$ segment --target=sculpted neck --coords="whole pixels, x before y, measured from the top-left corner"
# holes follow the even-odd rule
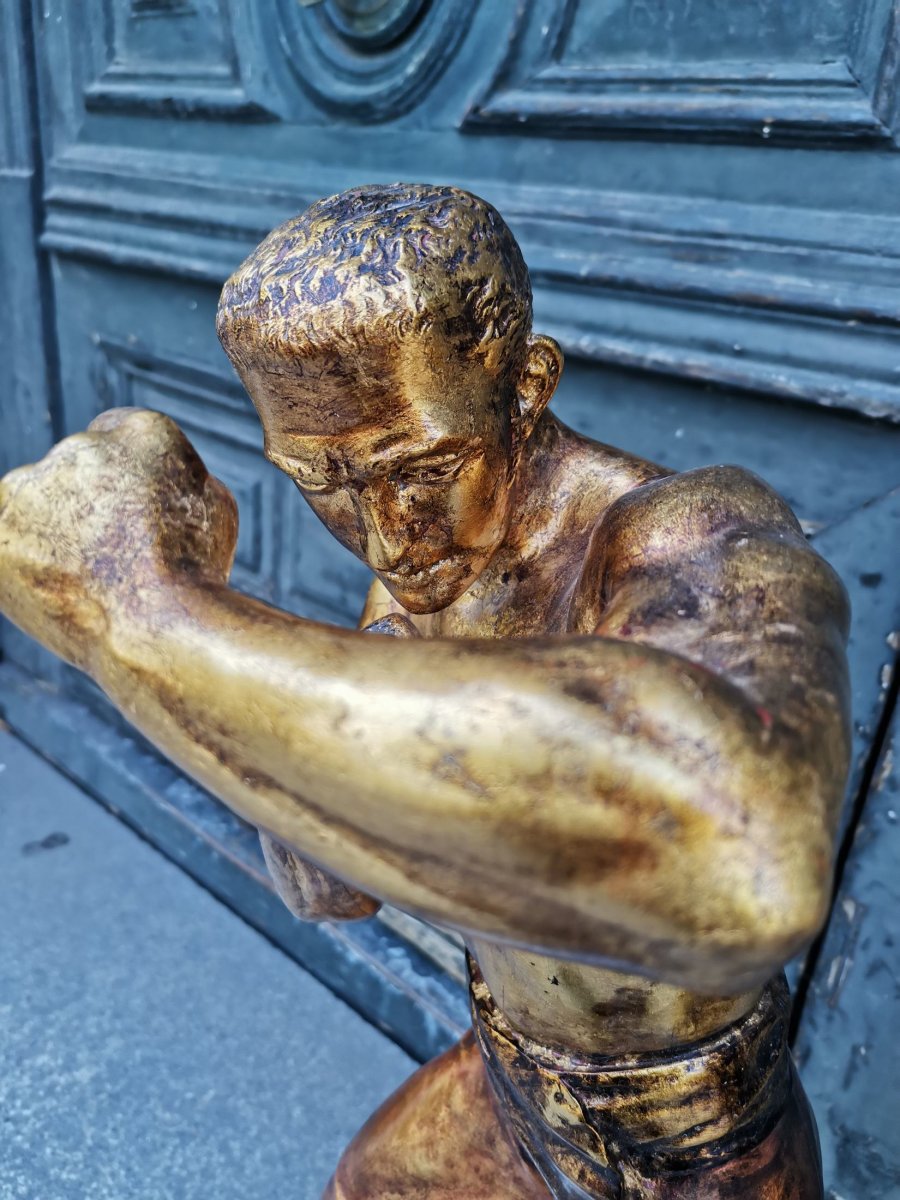
[[[473,637],[506,638],[571,632],[569,620],[572,594],[586,564],[591,536],[610,505],[628,490],[664,473],[660,467],[574,433],[551,413],[544,413],[524,449],[511,497],[511,516],[505,538],[478,579],[457,601],[436,613],[411,618],[424,637]]]

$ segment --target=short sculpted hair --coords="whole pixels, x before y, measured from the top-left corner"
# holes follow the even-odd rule
[[[530,280],[519,246],[502,218],[491,205],[468,192],[447,186],[398,184],[359,187],[319,201],[272,232],[224,285],[216,325],[224,347],[235,365],[289,370],[290,360],[315,350],[358,353],[363,346],[438,329],[466,356],[478,356],[498,377],[522,364],[533,317]]]

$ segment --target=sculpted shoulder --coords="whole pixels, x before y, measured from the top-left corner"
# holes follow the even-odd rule
[[[803,540],[802,528],[787,503],[755,473],[740,466],[723,465],[698,468],[653,480],[619,498],[610,508],[604,519],[606,545],[615,547],[618,553],[649,560],[659,556],[669,559],[677,551],[704,551],[721,535],[778,531]]]
[[[573,628],[579,632],[597,631],[620,636],[638,635],[639,628],[649,640],[683,651],[682,638],[701,630],[708,619],[734,631],[772,622],[775,609],[797,616],[820,613],[845,635],[848,618],[847,596],[836,574],[807,542],[796,516],[782,497],[751,470],[729,465],[704,467],[652,480],[622,495],[610,506],[594,531],[573,607]],[[604,619],[600,629],[595,620],[598,614]]]

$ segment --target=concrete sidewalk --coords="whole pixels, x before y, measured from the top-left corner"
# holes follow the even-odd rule
[[[346,1142],[377,1104],[416,1067],[412,1060],[161,855],[8,733],[0,732],[0,1200],[250,1200],[272,1196],[316,1200]]]

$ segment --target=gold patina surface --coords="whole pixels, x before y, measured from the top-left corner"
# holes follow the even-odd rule
[[[376,637],[299,619],[228,587],[237,531],[236,505],[170,419],[150,411],[114,410],[0,484],[0,607],[14,622],[94,678],[125,715],[181,767],[259,829],[276,884],[293,911],[311,919],[365,917],[385,901],[464,933],[499,1009],[518,1035],[573,1054],[680,1053],[750,1019],[773,975],[817,934],[828,907],[835,832],[849,757],[846,594],[832,570],[808,545],[790,508],[760,479],[739,467],[715,466],[677,474],[571,431],[547,409],[563,366],[553,339],[532,332],[529,275],[513,237],[491,205],[450,187],[395,185],[359,189],[322,201],[271,234],[223,288],[218,332],[262,419],[267,456],[290,476],[331,533],[375,572],[361,626]],[[470,1040],[416,1079],[354,1145],[334,1182],[334,1196],[459,1197],[549,1194],[498,1115]],[[802,1097],[793,1083],[758,1148],[695,1172],[679,1192],[621,1161],[611,1195],[820,1197],[816,1149]],[[765,1188],[747,1164],[769,1154]]]

